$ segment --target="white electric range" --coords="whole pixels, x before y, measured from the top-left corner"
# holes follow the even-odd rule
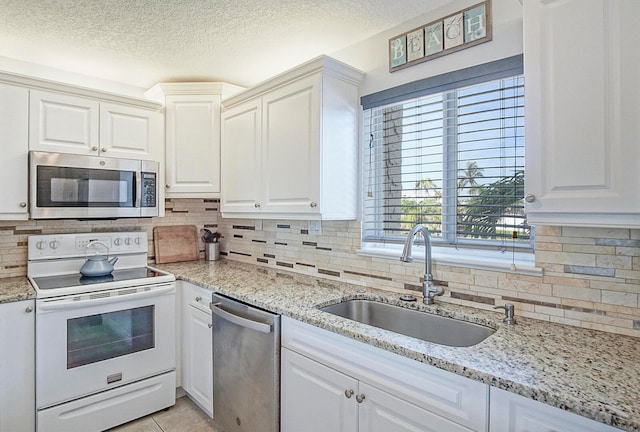
[[[175,276],[148,266],[148,240],[146,232],[108,232],[44,235],[31,236],[28,240],[28,277],[36,292],[36,420],[38,432],[97,432],[171,406],[175,403],[175,289]],[[83,263],[94,253],[118,258],[110,275],[92,277],[83,276],[78,272]]]

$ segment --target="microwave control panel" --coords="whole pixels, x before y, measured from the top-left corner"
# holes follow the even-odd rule
[[[142,188],[141,207],[156,207],[157,187],[156,173],[144,172],[142,174]]]

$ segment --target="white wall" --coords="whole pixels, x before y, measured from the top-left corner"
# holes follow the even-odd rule
[[[388,39],[478,3],[480,0],[455,0],[447,5],[390,29],[340,51],[330,54],[331,56],[366,72],[360,91],[360,95],[365,95],[413,81],[519,54],[523,53],[522,20],[522,7],[519,0],[492,0],[493,37],[492,41],[447,55],[391,73],[388,69]]]

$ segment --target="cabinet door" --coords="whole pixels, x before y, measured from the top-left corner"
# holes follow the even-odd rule
[[[213,383],[212,348],[212,315],[192,305],[187,305],[183,309],[185,316],[183,332],[182,373],[182,387],[196,403],[211,417],[213,409]]]
[[[28,219],[28,134],[29,98],[28,89],[4,84],[0,84],[0,148],[2,148],[2,156],[0,160],[0,184],[12,186],[3,188],[2,197],[0,201],[0,219]]]
[[[260,209],[261,173],[261,130],[262,112],[259,99],[253,99],[225,111],[222,115],[221,131],[222,135],[221,146],[221,212],[254,213]]]
[[[637,122],[640,117],[640,87],[636,84],[640,72],[640,61],[635,53],[640,42],[640,35],[635,28],[640,16],[640,3],[635,0],[534,0],[524,2],[524,35],[526,94],[526,166],[528,202],[526,206],[528,221],[533,224],[604,226],[640,226],[640,199],[640,184],[637,180],[637,168],[640,164],[640,129]],[[577,10],[581,19],[575,19]]]
[[[355,399],[358,389],[358,382],[354,379],[287,349],[282,347],[281,356],[281,432],[288,432],[357,432],[357,404]]]
[[[363,401],[358,403],[359,409],[359,432],[439,432],[443,431],[452,432],[470,432],[471,430],[400,399],[360,381],[358,400]]]
[[[137,159],[157,160],[158,153],[162,153],[162,136],[158,133],[161,128],[161,114],[155,111],[109,103],[100,103],[100,154],[111,157]]]
[[[176,95],[166,97],[166,197],[218,197],[220,192],[220,95]]]
[[[0,431],[23,432],[33,432],[35,428],[35,351],[35,323],[34,300],[24,301],[0,304]]]
[[[620,430],[610,426],[591,420],[509,392],[492,387],[490,393],[490,432],[612,432]]]
[[[99,106],[97,101],[62,94],[30,90],[30,101],[29,149],[34,150],[65,153],[97,155],[99,150],[98,137],[98,126]]]
[[[262,150],[264,202],[261,209],[266,212],[283,213],[319,213],[320,148],[320,104],[321,78],[319,74],[299,80],[263,95],[263,131]]]

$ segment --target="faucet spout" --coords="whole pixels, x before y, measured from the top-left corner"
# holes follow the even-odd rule
[[[442,287],[435,288],[433,282],[431,259],[431,240],[429,230],[421,224],[416,224],[411,229],[406,239],[402,254],[400,258],[402,262],[412,262],[413,258],[411,253],[414,237],[419,231],[422,235],[425,242],[425,270],[423,286],[423,302],[426,304],[433,304],[435,296],[443,295],[444,291]]]

